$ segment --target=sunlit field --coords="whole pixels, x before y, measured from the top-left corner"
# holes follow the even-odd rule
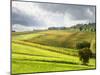
[[[95,58],[91,58],[89,63],[88,65],[84,65],[80,64],[83,63],[79,60],[78,49],[75,48],[75,46],[76,42],[83,41],[87,41],[91,43],[91,49],[94,54],[95,52],[95,51],[93,43],[95,43],[95,32],[75,32],[63,30],[48,30],[44,31],[41,31],[37,32],[31,31],[33,32],[12,32],[12,74],[30,73],[43,72],[48,72],[63,71],[80,70],[84,70],[93,69],[97,68],[95,66]]]

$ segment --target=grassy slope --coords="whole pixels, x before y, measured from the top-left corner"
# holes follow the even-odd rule
[[[55,47],[43,45],[38,44],[28,41],[25,40],[29,40],[43,35],[49,32],[43,32],[41,33],[28,34],[20,35],[22,34],[15,36],[13,34],[12,41],[12,72],[13,74],[20,73],[25,73],[38,72],[55,71],[73,70],[75,70],[95,68],[95,60],[93,59],[90,60],[89,66],[86,66],[80,65],[80,62],[77,56],[73,56],[73,55],[77,55],[77,50],[66,48],[59,47]],[[51,33],[50,31],[49,33]],[[59,34],[61,34],[60,32]],[[69,34],[71,34],[70,32]],[[41,39],[43,39],[42,37]]]
[[[53,30],[49,31],[41,32],[42,35],[40,35],[36,37],[30,38],[32,39],[24,40],[26,41],[40,44],[45,45],[54,46],[59,47],[57,46],[61,47],[70,48],[75,48],[77,42],[83,41],[87,41],[91,43],[91,48],[94,53],[95,53],[95,32],[70,32],[63,30]]]

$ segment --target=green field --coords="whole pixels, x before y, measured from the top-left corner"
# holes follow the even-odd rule
[[[95,32],[74,32],[63,30],[46,30],[48,31],[34,32],[12,32],[12,74],[27,73],[44,72],[62,71],[77,70],[91,69],[95,69],[95,59],[90,59],[90,62],[88,66],[82,65],[80,60],[79,62],[78,51],[75,47],[76,43],[82,41],[87,41],[91,43],[91,49],[94,54],[95,52],[95,36]]]

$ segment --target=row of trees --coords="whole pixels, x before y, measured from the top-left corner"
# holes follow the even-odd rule
[[[95,32],[96,30],[96,24],[94,23],[89,23],[87,24],[78,24],[72,27],[74,29],[79,29],[81,31],[86,31]]]
[[[84,31],[95,32],[96,30],[96,24],[94,23],[89,23],[87,24],[77,24],[71,27],[49,27],[48,30],[71,30],[71,29],[80,31]]]

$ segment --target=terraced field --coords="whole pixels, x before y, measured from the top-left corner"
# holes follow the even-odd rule
[[[95,69],[95,59],[90,59],[90,62],[88,66],[82,65],[81,66],[81,61],[80,63],[78,55],[78,51],[79,50],[75,49],[75,43],[78,41],[86,40],[90,42],[91,42],[91,49],[94,49],[92,50],[95,54],[95,45],[94,47],[95,39],[95,33],[89,32],[90,33],[80,32],[73,32],[61,31],[52,30],[48,31],[44,31],[40,32],[33,33],[35,32],[13,32],[12,35],[12,74],[28,73],[45,72],[61,71],[78,70],[91,69]]]

